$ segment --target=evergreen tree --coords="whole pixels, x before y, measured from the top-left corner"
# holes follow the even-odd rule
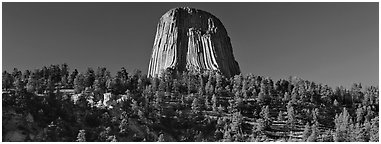
[[[112,142],[118,142],[118,141],[115,135],[110,136],[107,140],[107,141]]]
[[[75,141],[80,142],[86,142],[86,139],[85,134],[86,136],[85,130],[79,130],[78,137],[77,135],[77,140]]]
[[[271,120],[269,110],[269,106],[266,106],[261,110],[260,114],[261,118],[259,119],[258,120],[260,128],[260,129],[262,132],[270,127],[272,121]]]
[[[285,102],[288,102],[291,98],[290,94],[287,92],[286,91],[282,100]]]
[[[215,133],[214,131],[214,137],[215,141],[217,141],[223,138],[223,134],[219,129],[216,129]]]
[[[225,130],[223,137],[223,142],[232,142],[233,141],[230,133],[230,130]]]
[[[240,134],[241,132],[241,125],[243,121],[243,117],[241,113],[239,112],[235,112],[234,114],[233,112],[231,127],[230,125],[231,129],[231,133],[232,132],[236,134]]]
[[[338,107],[339,105],[339,101],[338,103],[337,99],[335,99],[333,105],[334,103],[334,106]]]
[[[232,114],[233,113],[236,111],[235,106],[236,108],[236,103],[234,99],[230,99],[229,101],[228,99],[229,105],[227,108],[228,109],[228,113]]]
[[[221,75],[218,73],[216,73],[216,85],[215,90],[216,88],[215,92],[218,93],[220,93],[222,91],[223,87],[222,85],[223,83],[222,79],[223,81],[222,75]]]
[[[252,141],[256,141],[257,137],[261,136],[262,135],[264,131],[264,127],[260,125],[262,124],[260,123],[258,124],[253,125],[252,129],[252,133],[250,137],[251,137]]]
[[[317,123],[313,124],[311,129],[312,131],[311,135],[308,137],[307,141],[310,142],[316,142],[319,134],[319,132],[317,124],[315,124]]]
[[[287,125],[292,129],[290,130],[294,129],[294,128],[296,121],[295,114],[293,106],[289,106],[291,107],[287,107]]]
[[[379,117],[377,116],[376,118],[372,119],[371,124],[370,137],[370,141],[373,142],[379,142]]]
[[[312,111],[313,121],[311,122],[315,123],[319,123],[318,122],[319,118],[318,120],[319,112],[318,108],[316,108]]]
[[[363,121],[364,115],[364,111],[362,107],[358,107],[360,108],[357,108],[356,113],[356,122],[358,123],[362,123]]]
[[[312,133],[311,126],[310,128],[309,124],[308,122],[305,126],[303,133],[303,137],[302,135],[303,141],[307,141],[307,140],[311,134]]]
[[[257,101],[262,105],[265,105],[268,99],[268,97],[265,93],[261,91],[258,95]]]
[[[68,83],[69,87],[73,87],[74,85],[75,78],[76,78],[79,72],[78,72],[76,68],[69,76],[68,79]]]
[[[47,133],[46,131],[47,137],[47,141],[56,141],[58,140],[58,136],[57,125],[53,122],[51,122],[47,127]]]
[[[180,92],[180,84],[177,79],[174,79],[173,82],[173,88],[172,89],[175,94],[179,94]]]
[[[4,90],[8,90],[8,89],[13,87],[13,82],[14,80],[11,74],[10,74],[5,71],[2,73],[2,87]]]
[[[84,85],[85,87],[89,87],[93,86],[93,84],[95,80],[95,73],[93,69],[92,68],[88,68],[85,74],[84,75]]]
[[[350,126],[352,122],[351,123],[351,118],[346,108],[344,106],[343,112],[336,116],[335,119],[335,129],[336,127],[335,141],[338,142],[349,141],[350,137],[349,138],[350,131],[348,131]]]
[[[277,119],[279,121],[284,121],[283,114],[283,112],[281,111],[279,111]]]
[[[28,92],[33,93],[38,90],[37,89],[38,82],[35,76],[34,75],[30,75],[28,79],[28,83],[26,84],[26,88]]]
[[[25,90],[25,86],[24,88],[25,84],[21,79],[22,78],[16,78],[13,84],[15,88],[16,92],[23,92],[21,91]]]
[[[271,121],[271,119],[269,107],[267,104],[262,110],[260,113],[261,118],[265,120],[266,122],[270,123]]]
[[[160,134],[158,138],[158,142],[165,142],[164,134]]]
[[[128,120],[125,116],[120,122],[119,127],[120,131],[119,132],[120,134],[125,135],[128,133]]]
[[[205,110],[209,110],[212,106],[210,102],[209,101],[209,97],[208,99],[209,96],[208,95],[204,97],[205,103],[204,101],[205,106]]]
[[[160,91],[156,91],[155,95],[154,96],[155,100],[154,101],[154,107],[156,111],[156,114],[159,116],[161,116],[162,108],[163,100],[162,95],[158,92]]]
[[[356,123],[355,126],[354,130],[351,132],[355,135],[351,136],[351,138],[355,139],[351,141],[362,142],[368,142],[370,139],[370,135],[371,125],[369,121],[366,121],[362,126],[360,123]]]
[[[100,140],[98,141],[107,142],[111,140],[109,139],[111,136],[111,127],[104,128],[103,126],[101,133],[100,131],[99,136],[98,138]],[[121,133],[122,136],[124,133]]]
[[[81,93],[85,88],[85,78],[83,74],[79,74],[75,77],[74,82],[74,87],[75,93]]]
[[[212,99],[212,110],[215,112],[217,112],[217,108],[218,110],[217,105],[217,101],[218,103],[217,98],[215,94],[213,94]]]
[[[200,101],[198,97],[196,97],[192,102],[191,108],[193,112],[193,113],[198,114],[201,112],[201,105]]]

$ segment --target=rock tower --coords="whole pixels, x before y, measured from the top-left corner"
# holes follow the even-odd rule
[[[228,37],[226,29],[218,18],[207,12],[192,8],[182,7],[172,9],[165,13],[161,18],[157,26],[157,30],[154,42],[152,54],[150,60],[148,72],[148,76],[155,77],[160,76],[161,73],[168,68],[171,68],[177,71],[182,71],[186,70],[190,71],[211,70],[217,71],[228,77],[230,77],[240,73],[240,69],[238,64],[234,58],[230,38]]]

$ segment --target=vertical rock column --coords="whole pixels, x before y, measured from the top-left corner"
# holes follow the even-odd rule
[[[200,10],[184,7],[186,8],[179,8],[171,9],[161,17],[158,24],[152,53],[149,65],[148,76],[155,77],[159,76],[165,69],[170,68],[180,71],[189,70],[194,70],[198,71],[203,70],[211,70],[218,71],[224,75],[230,77],[240,73],[240,70],[238,64],[235,60],[233,54],[231,43],[226,31],[219,19],[207,12]]]

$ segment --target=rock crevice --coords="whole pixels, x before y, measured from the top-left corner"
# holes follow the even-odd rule
[[[240,70],[238,64],[234,58],[230,39],[227,34],[226,30],[218,18],[207,12],[191,8],[184,7],[180,8],[171,9],[161,17],[158,24],[148,71],[148,76],[155,77],[159,76],[165,69],[170,68],[180,71],[189,70],[189,71],[212,70],[218,71],[224,75],[230,77],[240,73]]]

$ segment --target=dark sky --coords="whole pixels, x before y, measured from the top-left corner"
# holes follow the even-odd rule
[[[268,76],[276,80],[290,76],[295,76],[331,86],[337,86],[341,85],[348,87],[354,82],[361,82],[364,86],[378,85],[378,56],[379,22],[378,3],[223,3],[3,3],[3,25],[2,66],[3,70],[11,71],[15,67],[23,71],[27,69],[32,70],[53,64],[67,63],[72,70],[76,68],[83,73],[87,67],[105,66],[113,74],[123,66],[131,72],[135,69],[139,69],[146,73],[152,48],[158,20],[166,11],[172,8],[182,6],[188,6],[208,11],[220,19],[226,28],[231,39],[234,54],[243,74],[252,73],[256,75]]]

